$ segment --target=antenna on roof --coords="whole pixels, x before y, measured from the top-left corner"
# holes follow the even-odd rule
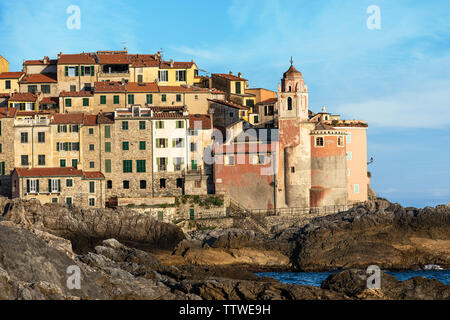
[[[293,60],[292,55],[290,59],[290,64],[293,65]]]
[[[124,40],[122,43],[124,50],[125,51],[127,51],[126,44],[126,43]]]

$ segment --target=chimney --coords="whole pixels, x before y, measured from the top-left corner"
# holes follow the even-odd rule
[[[49,62],[49,57],[48,56],[44,56],[43,62],[45,63],[43,64],[48,64]]]
[[[230,70],[229,75],[232,75],[232,71],[231,72]]]
[[[170,59],[170,67],[172,68],[174,64],[174,63],[173,59]]]
[[[242,74],[240,71],[238,74],[239,79],[240,77],[241,79]]]

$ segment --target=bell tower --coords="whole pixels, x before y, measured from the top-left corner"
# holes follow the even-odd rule
[[[308,96],[307,87],[302,75],[293,65],[293,61],[291,56],[291,64],[289,69],[283,74],[283,78],[281,80],[281,85],[278,86],[278,99],[279,103],[278,108],[280,118],[299,118],[300,121],[308,121]]]

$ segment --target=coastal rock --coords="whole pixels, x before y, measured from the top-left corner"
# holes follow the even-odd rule
[[[316,219],[304,227],[298,230],[295,248],[292,253],[292,263],[297,270],[312,271],[357,268],[366,268],[370,265],[376,265],[384,269],[415,269],[427,264],[434,264],[442,266],[450,266],[450,206],[445,205],[434,208],[427,207],[423,209],[405,208],[382,199],[378,199],[358,206],[346,212]]]

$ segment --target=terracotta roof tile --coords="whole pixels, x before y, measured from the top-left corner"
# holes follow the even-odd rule
[[[4,72],[0,74],[0,79],[17,79],[24,75],[24,72]]]
[[[75,176],[83,176],[83,171],[72,167],[51,167],[47,168],[15,168],[14,170],[18,173],[19,177],[52,177]]]
[[[92,97],[93,95],[94,94],[90,91],[74,91],[76,92],[61,91],[59,96],[62,97]]]
[[[200,129],[206,130],[207,129],[211,129],[211,119],[209,115],[201,114],[195,114],[193,115],[189,115],[189,128],[192,129],[193,129],[199,126],[198,122],[200,122]]]
[[[125,92],[126,89],[126,85],[121,83],[122,82],[109,81],[105,81],[103,82],[95,82],[94,88],[94,92],[106,92],[104,93],[111,92]]]
[[[208,101],[214,102],[220,104],[231,107],[236,109],[245,110],[249,110],[249,108],[241,105],[239,105],[233,102],[229,101],[222,100],[216,99],[208,99]]]
[[[217,73],[219,74],[212,74],[212,76],[214,76],[224,78],[231,81],[247,81],[247,79],[233,75],[227,74],[223,74]]]
[[[159,91],[158,86],[156,83],[152,82],[141,83],[133,82],[128,82],[126,86],[126,87],[127,92],[157,92]]]
[[[82,124],[84,121],[84,114],[82,113],[66,113],[68,114],[55,113],[51,121],[51,124]]]
[[[41,106],[43,104],[59,104],[59,98],[57,97],[44,97],[40,102]]]
[[[65,64],[96,64],[96,60],[94,55],[89,53],[82,53],[80,54],[63,54],[59,55],[58,60],[58,64],[64,65]]]
[[[17,113],[17,108],[0,107],[0,118],[11,118],[15,117],[16,111]]]
[[[54,59],[49,59],[48,57],[44,57],[44,59],[38,60],[28,60],[24,61],[23,65],[50,65],[57,64],[58,60]]]
[[[83,124],[86,125],[97,125],[97,119],[98,115],[92,114],[85,114],[83,120]]]
[[[57,74],[55,73],[43,73],[41,74],[28,74],[19,82],[24,83],[57,83]]]
[[[127,54],[97,54],[97,56],[99,64],[130,64],[130,61]]]
[[[13,93],[11,96],[10,101],[29,102],[36,102],[38,98],[39,97],[35,94],[31,93]]]
[[[271,98],[267,99],[263,101],[259,102],[259,104],[274,104],[279,100],[276,98]]]
[[[169,112],[154,112],[152,118],[161,119],[186,119],[189,117],[184,115],[183,114],[170,112]]]
[[[191,67],[195,64],[192,60],[191,62],[187,62],[173,61],[172,67],[170,61],[161,61],[160,66],[161,69],[186,69],[193,68]]]
[[[84,171],[83,174],[84,178],[87,179],[104,179],[105,177],[102,172],[97,171],[93,172],[89,171]]]

